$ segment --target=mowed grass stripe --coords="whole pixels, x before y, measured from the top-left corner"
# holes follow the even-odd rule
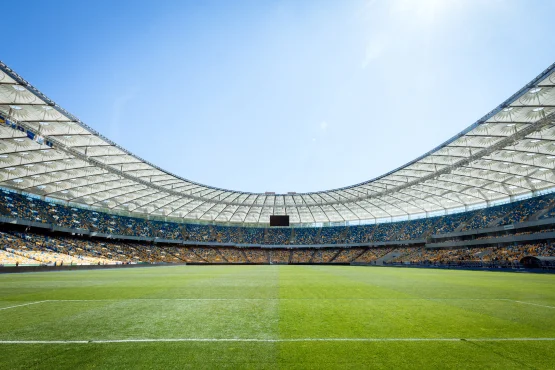
[[[138,338],[190,337],[260,337],[271,338],[277,336],[277,300],[246,300],[242,299],[228,300],[198,299],[190,300],[168,299],[150,299],[102,299],[67,301],[50,300],[44,307],[19,312],[5,311],[10,314],[5,316],[6,324],[0,327],[0,338],[4,340],[22,340],[29,339],[52,340],[68,340],[79,339],[84,333],[88,337],[98,337],[112,339],[119,339],[123,336],[129,338]],[[216,278],[212,281],[206,279],[206,293],[210,294],[210,287],[216,284],[216,289],[220,292],[226,280]],[[271,287],[271,279],[276,273],[266,276],[266,283]],[[273,289],[277,292],[277,283]]]
[[[412,277],[422,275],[418,270],[413,273],[400,269],[307,266],[299,270],[292,266],[283,266],[281,297],[301,296],[305,294],[320,295],[321,299],[311,302],[300,300],[283,300],[280,304],[280,337],[435,337],[475,337],[476,327],[481,337],[555,337],[555,321],[552,314],[545,308],[541,310],[519,307],[505,298],[459,299],[456,295],[437,299],[419,295],[419,290],[414,288],[414,280],[400,282],[401,276]],[[357,294],[371,298],[374,294],[380,298],[387,294],[396,298],[361,301],[332,301],[333,297]],[[431,271],[433,277],[436,272],[444,286],[440,292],[450,289],[454,294],[459,284],[450,287],[451,282],[443,277],[442,271]],[[306,292],[307,286],[318,291],[311,293]],[[339,287],[341,291],[335,291],[333,287]],[[439,284],[434,280],[431,284]],[[414,278],[420,284],[419,278]]]
[[[513,274],[504,272],[453,270],[441,270],[417,269],[408,275],[406,269],[386,268],[378,274],[368,274],[363,271],[366,267],[356,268],[323,269],[325,273],[358,282],[362,281],[373,286],[386,287],[398,293],[405,293],[411,296],[437,302],[445,307],[436,309],[444,312],[445,318],[472,316],[477,316],[477,322],[473,325],[464,325],[462,321],[459,325],[463,329],[480,326],[481,330],[485,330],[479,319],[491,320],[491,323],[500,323],[508,329],[516,323],[522,325],[522,330],[532,336],[534,332],[547,330],[548,337],[555,325],[553,316],[549,311],[555,307],[549,304],[526,302],[521,298],[540,299],[549,303],[553,302],[554,275],[532,274]],[[532,310],[521,307],[511,308],[495,303],[497,301],[543,307],[545,310]],[[313,269],[321,269],[323,266],[312,266]],[[462,310],[459,315],[452,310]],[[454,294],[461,295],[453,299]],[[512,296],[522,299],[507,298]],[[405,278],[410,275],[410,279]]]
[[[235,275],[233,269],[220,269],[215,266],[207,266],[165,267],[112,270],[76,271],[74,275],[71,271],[43,273],[0,275],[0,299],[23,301],[31,301],[61,299],[101,299],[155,298],[163,297],[170,298],[197,298],[274,297],[277,290],[277,271],[265,270],[256,265],[254,269],[248,269]],[[272,275],[276,285],[272,290]]]
[[[483,368],[496,369],[551,368],[553,357],[550,357],[554,342],[550,341],[529,342],[476,342],[455,341],[451,342],[291,342],[276,343],[258,342],[197,342],[115,343],[102,345],[48,344],[6,344],[1,346],[0,361],[4,369],[27,369],[31,368],[52,369],[100,368],[109,369],[162,368],[167,369],[358,369],[365,368],[388,369],[426,369],[430,368],[439,369]]]
[[[426,298],[495,298],[528,301],[539,298],[547,299],[555,304],[554,295],[547,292],[553,289],[554,274],[526,274],[490,271],[484,271],[433,269],[415,269],[408,271],[404,268],[360,267],[340,267],[336,269],[326,269],[322,266],[312,266],[316,269],[324,269],[325,273],[350,279],[358,282],[362,282],[415,297]],[[369,268],[380,271],[370,272],[363,271]]]
[[[508,334],[515,335],[521,333],[528,337],[538,334],[549,336],[550,332],[545,331],[545,321],[541,320],[541,325],[531,330],[519,326],[537,309],[525,306],[519,309],[507,309],[516,303],[509,300],[489,299],[472,300],[446,299],[431,302],[427,299],[310,299],[242,299],[192,299],[58,300],[43,301],[41,306],[31,306],[4,312],[4,318],[8,321],[0,331],[0,339],[20,340],[36,338],[34,333],[39,332],[42,340],[65,340],[78,339],[81,332],[90,333],[92,337],[102,337],[102,333],[117,328],[110,336],[117,340],[118,332],[129,333],[128,338],[164,338],[169,331],[176,337],[207,338],[225,337],[248,338],[250,334],[264,334],[266,339],[274,337],[278,324],[282,330],[279,335],[285,338],[324,337],[328,338],[357,337],[384,337],[398,337],[399,333],[406,331],[402,336],[422,337],[471,337],[472,333],[458,328],[465,321],[482,326],[482,333],[492,337]],[[508,323],[497,317],[484,318],[483,312],[506,312],[513,314]],[[443,312],[451,319],[436,323],[437,312]],[[22,325],[17,319],[20,315],[30,315],[30,319]],[[442,307],[442,301],[453,301],[454,307]],[[57,330],[51,330],[59,321],[63,321]],[[551,316],[549,310],[544,308],[543,315]],[[384,322],[389,322],[386,328],[380,329]],[[278,304],[281,316],[277,319]],[[469,306],[468,312],[463,311],[464,306]]]

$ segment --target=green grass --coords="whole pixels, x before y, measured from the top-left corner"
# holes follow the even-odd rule
[[[555,341],[524,340],[512,341],[474,341],[458,339],[555,338],[555,275],[419,269],[329,266],[179,266],[108,270],[16,274],[0,275],[0,342],[0,369],[28,368],[192,368],[314,369],[333,368],[531,368],[538,369],[553,368],[555,360]],[[170,341],[99,343],[95,340],[165,339]],[[89,343],[54,343],[49,341],[93,341]],[[183,339],[207,339],[207,341],[175,341]],[[50,342],[25,344],[20,341],[45,341]],[[215,339],[244,339],[219,342]],[[16,307],[10,307],[40,301],[44,302]],[[446,338],[457,339],[453,341],[435,340]]]

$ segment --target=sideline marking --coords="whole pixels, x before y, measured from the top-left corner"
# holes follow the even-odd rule
[[[284,342],[465,342],[487,342],[510,341],[555,341],[555,338],[301,338],[279,339],[236,338],[160,338],[156,339],[123,339],[101,340],[0,340],[0,344],[99,344],[122,343],[142,343],[165,342],[267,342],[271,343]]]
[[[5,310],[20,307],[43,303],[54,302],[115,302],[138,301],[242,301],[259,301],[292,300],[347,300],[370,301],[420,300],[435,301],[501,301],[517,303],[553,309],[555,309],[555,306],[544,305],[531,302],[502,298],[131,298],[127,299],[66,299],[44,300],[0,308],[0,310]]]
[[[238,301],[242,300],[249,301],[262,301],[285,300],[319,300],[323,301],[328,300],[345,300],[368,301],[389,301],[406,300],[437,301],[507,301],[518,302],[511,299],[499,298],[322,298],[316,297],[314,298],[148,298],[98,299],[60,299],[46,300],[41,302],[106,302],[145,301],[226,301]]]
[[[42,303],[46,302],[50,302],[47,300],[42,300],[44,301],[39,301],[33,302],[17,305],[6,307],[0,308],[0,310],[4,310],[14,308],[26,306]]]

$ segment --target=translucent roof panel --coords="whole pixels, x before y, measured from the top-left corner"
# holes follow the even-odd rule
[[[271,214],[288,214],[293,224],[312,223],[379,222],[385,220],[447,212],[509,199],[526,194],[532,194],[555,187],[555,63],[507,100],[457,135],[415,160],[380,177],[355,185],[321,192],[286,194],[252,193],[228,190],[200,184],[170,173],[115,144],[52,101],[6,65],[0,62],[0,115],[4,118],[0,124],[0,185],[38,195],[78,204],[132,214],[140,217],[157,216],[186,220],[244,224],[268,224]]]

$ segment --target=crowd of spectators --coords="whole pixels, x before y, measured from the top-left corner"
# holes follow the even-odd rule
[[[12,264],[15,259],[16,264],[62,265],[116,264],[117,260],[113,259],[106,255],[91,250],[91,248],[83,248],[83,245],[64,238],[52,238],[37,234],[23,233],[10,233],[0,232],[0,249],[4,251],[3,256],[11,258],[4,261],[0,261],[0,264]]]
[[[309,263],[312,258],[313,255],[316,250],[314,249],[296,249],[292,250],[291,255],[290,262],[293,263]]]
[[[375,264],[382,261],[386,264],[398,264],[466,266],[519,266],[519,261],[526,256],[555,257],[555,245],[547,242],[501,246],[430,249],[419,246],[382,247],[278,248],[212,247],[163,245],[96,239],[74,236],[64,236],[10,231],[12,232],[0,232],[0,265],[75,265],[145,263],[239,263],[243,264],[324,263],[352,263]]]
[[[540,219],[552,218],[555,217],[555,207],[549,210],[541,216],[540,216],[539,220]]]
[[[544,209],[549,209],[554,205],[555,199],[553,196],[548,195],[546,196],[542,196],[523,201],[516,202],[510,211],[503,217],[499,219],[496,225],[504,225],[518,223],[526,221],[530,216],[534,215],[540,211]]]
[[[358,248],[354,247],[356,248],[346,248],[341,250],[334,259],[333,262],[336,263],[349,263],[354,260],[360,255],[364,252],[365,248]]]
[[[375,225],[375,229],[372,235],[371,240],[375,242],[378,242],[395,240],[395,237],[399,232],[404,225],[405,222],[402,221],[400,222],[383,223]]]
[[[345,242],[345,238],[348,228],[344,227],[326,227],[321,229],[319,237],[320,237],[319,244],[337,244]]]
[[[463,212],[465,213],[460,213],[442,216],[436,218],[433,229],[431,233],[436,235],[450,233],[458,231],[457,229],[464,225],[465,221],[469,218],[473,216],[476,212]]]
[[[191,249],[193,252],[200,257],[205,261],[209,263],[221,263],[226,262],[224,258],[221,254],[217,252],[215,248],[205,247],[196,247]]]
[[[265,233],[264,244],[283,245],[287,245],[290,243],[291,233],[291,228],[277,228],[273,229],[271,228],[267,228]]]
[[[25,257],[23,255],[8,251],[8,250],[0,250],[0,266],[5,265],[5,266],[14,265],[31,265],[40,264],[40,261]]]
[[[550,243],[536,243],[532,244],[518,245],[501,248],[492,248],[489,253],[485,256],[486,261],[491,261],[509,263],[514,263],[519,261],[527,255],[551,257],[555,256],[555,246]]]
[[[492,222],[503,216],[509,212],[513,207],[512,203],[494,207],[485,208],[481,210],[476,212],[474,216],[470,218],[462,229],[462,231],[468,230],[479,229],[488,227],[492,226]]]
[[[222,255],[228,263],[248,263],[247,258],[243,251],[241,249],[228,247],[218,247],[218,250]]]
[[[48,204],[44,202],[34,202],[34,198],[19,195],[19,194],[3,191],[1,194],[0,211],[3,214],[12,217],[26,219],[36,222],[43,223],[51,223],[56,221],[51,216],[49,212]]]
[[[364,243],[369,241],[371,237],[376,226],[374,225],[358,225],[354,226],[350,226],[345,239],[346,244],[359,243]]]
[[[269,263],[269,259],[268,250],[262,249],[246,248],[245,247],[244,252],[247,258],[247,261],[251,263],[264,264]]]
[[[294,240],[292,244],[301,245],[310,245],[315,244],[316,230],[313,228],[296,228],[293,230],[294,236]]]
[[[202,225],[190,224],[186,224],[184,232],[186,236],[186,240],[196,241],[201,242],[210,242],[212,238],[211,239],[212,234],[210,226]]]
[[[339,251],[339,249],[335,248],[323,248],[321,249],[317,249],[314,253],[310,262],[313,263],[330,263],[335,256],[336,256]]]
[[[270,253],[270,259],[271,263],[276,264],[278,264],[289,263],[291,252],[291,250],[287,249],[271,249],[269,253]]]
[[[162,247],[151,244],[137,243],[132,245],[127,244],[127,247],[134,248],[137,252],[138,257],[141,262],[155,263],[170,263],[185,262],[176,252],[176,248],[170,247]],[[121,243],[125,245],[127,243]]]
[[[238,227],[227,227],[216,225],[212,226],[215,236],[214,241],[221,243],[235,243],[239,240],[243,240],[242,233],[242,228]]]
[[[187,263],[206,263],[206,261],[201,257],[197,254],[194,252],[193,248],[185,247],[171,247],[171,249],[173,249],[172,253],[181,260]],[[166,246],[164,247],[160,247],[163,248],[169,248]]]
[[[396,237],[395,240],[412,240],[425,238],[429,232],[432,228],[434,223],[438,221],[438,217],[434,218],[426,218],[408,221],[404,222],[404,224],[401,230]]]
[[[554,206],[555,198],[553,194],[549,194],[528,199],[487,208],[474,212],[474,216],[469,218],[461,230],[471,230],[523,222],[528,220],[539,212],[544,209],[549,209]],[[555,216],[555,214],[550,215],[550,211],[542,216],[543,218]]]
[[[264,228],[244,228],[243,233],[243,243],[248,244],[264,244],[265,235],[264,232]]]
[[[186,248],[178,248],[170,246],[162,247],[154,244],[136,243],[130,243],[119,241],[109,241],[101,239],[90,239],[74,236],[49,235],[26,232],[0,232],[0,249],[5,260],[0,260],[0,264],[12,264],[13,258],[22,257],[18,264],[61,265],[93,265],[143,263],[166,263],[189,262],[202,262],[200,258]]]
[[[354,261],[356,263],[370,264],[374,263],[379,259],[385,256],[393,251],[395,247],[380,247],[376,248],[369,248],[364,252],[357,257]]]
[[[457,266],[486,266],[511,267],[520,266],[520,260],[524,257],[529,255],[534,256],[555,257],[555,245],[548,243],[538,243],[536,244],[526,244],[506,246],[478,247],[471,248],[467,247],[452,249],[407,248],[397,250],[402,253],[397,257],[390,260],[389,263],[414,264],[418,265]]]
[[[73,230],[88,230],[104,234],[121,235],[174,240],[185,240],[190,242],[254,245],[331,245],[423,239],[430,235],[437,235],[456,231],[477,229],[526,221],[542,212],[541,218],[555,217],[555,196],[550,194],[493,207],[451,215],[404,221],[354,226],[279,228],[249,227],[194,224],[183,224],[174,222],[128,217],[68,206],[49,202],[33,197],[6,190],[0,190],[0,213],[8,217],[29,220],[35,222],[52,224]]]

